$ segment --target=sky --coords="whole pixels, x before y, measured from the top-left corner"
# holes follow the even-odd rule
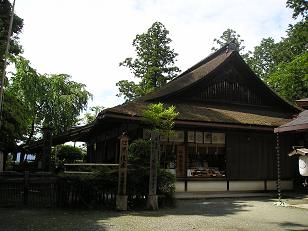
[[[254,46],[258,45],[263,38],[272,37],[277,41],[285,35],[285,31],[292,20],[292,11],[285,7],[286,0],[16,0],[15,13],[24,19],[24,28],[19,38],[24,50],[23,55],[39,73],[57,74],[64,73],[72,76],[72,80],[86,84],[87,88],[93,95],[93,99],[88,106],[100,105],[106,107],[111,107],[123,103],[123,99],[116,96],[118,90],[115,83],[124,79],[133,80],[134,78],[127,68],[119,67],[119,63],[128,57],[134,57],[134,48],[132,42],[136,35],[143,33],[156,21],[163,23],[170,33],[169,35],[172,40],[171,47],[178,53],[176,65],[183,71],[187,69],[210,54],[214,38],[218,38],[227,28],[233,29],[245,40],[244,44],[248,50],[252,50]]]

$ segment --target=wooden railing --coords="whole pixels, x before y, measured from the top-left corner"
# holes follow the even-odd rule
[[[64,207],[67,208],[113,208],[115,205],[116,188],[112,185],[108,184],[96,185],[90,182],[86,182],[82,184],[79,182],[66,177],[58,177],[48,173],[32,173],[26,172],[22,173],[14,172],[4,172],[0,174],[0,207],[20,207],[22,206],[46,208]]]

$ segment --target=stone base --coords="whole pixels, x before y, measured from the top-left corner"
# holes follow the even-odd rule
[[[158,210],[158,196],[156,195],[149,195],[148,197],[147,204],[147,208],[151,210]]]
[[[128,199],[127,195],[117,195],[116,198],[116,209],[122,211],[127,211],[127,197]]]

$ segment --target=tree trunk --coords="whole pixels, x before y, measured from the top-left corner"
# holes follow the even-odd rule
[[[28,138],[25,144],[27,144],[25,145],[29,144],[34,134],[35,123],[35,119],[33,119],[31,126],[31,130]]]
[[[151,135],[151,150],[150,163],[149,190],[149,194],[147,204],[148,209],[155,210],[159,209],[158,208],[158,198],[156,193],[157,185],[157,170],[158,166],[159,146],[159,133],[152,130]]]

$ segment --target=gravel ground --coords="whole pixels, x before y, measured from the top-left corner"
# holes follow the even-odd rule
[[[243,231],[250,230],[264,231],[283,230],[308,230],[308,210],[306,209],[291,207],[281,207],[273,205],[276,200],[265,198],[251,198],[247,199],[231,198],[227,199],[219,198],[220,199],[181,200],[177,201],[177,208],[160,209],[159,211],[132,211],[126,212],[102,211],[94,211],[31,209],[0,209],[0,230],[4,231],[55,230],[59,231],[82,230],[91,230],[95,231],[102,230],[121,231],[132,230],[130,231],[157,230],[161,231],[168,230],[205,230],[209,231],[234,230],[239,230]]]

